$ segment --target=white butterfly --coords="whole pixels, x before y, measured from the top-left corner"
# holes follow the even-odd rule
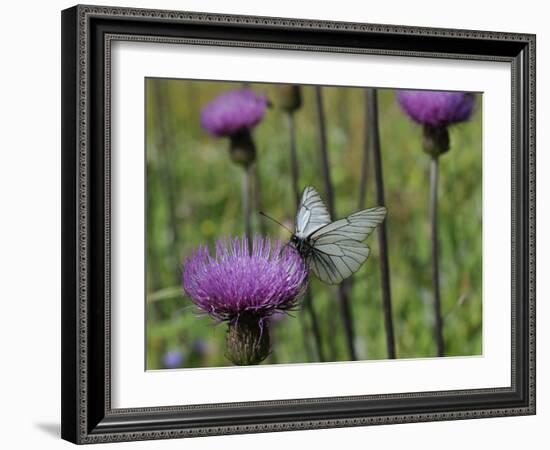
[[[350,276],[360,268],[370,254],[370,248],[363,242],[374,229],[379,224],[384,220],[386,213],[386,207],[375,207],[357,212],[345,218],[332,222],[328,211],[316,190],[309,186],[304,189],[295,220],[295,229],[290,242],[306,261],[313,272],[322,281],[329,284],[337,284]]]

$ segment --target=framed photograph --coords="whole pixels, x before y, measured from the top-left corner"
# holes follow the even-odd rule
[[[77,444],[535,414],[535,35],[91,6],[76,6],[62,12],[62,437]]]

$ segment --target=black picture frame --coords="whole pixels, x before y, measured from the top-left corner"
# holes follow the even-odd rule
[[[535,414],[535,35],[528,34],[444,29],[168,11],[78,5],[62,12],[62,438],[78,444],[90,443],[353,426]],[[485,389],[269,401],[245,403],[125,409],[112,409],[110,398],[110,176],[109,118],[110,80],[110,43],[117,39],[176,43],[184,41],[199,44],[324,51],[510,62],[512,66],[512,208],[511,212],[512,232],[512,382],[510,387]]]

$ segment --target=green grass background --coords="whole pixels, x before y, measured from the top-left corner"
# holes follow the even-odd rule
[[[221,92],[240,87],[242,83],[148,79],[146,85],[147,231],[146,365],[148,369],[162,369],[164,352],[179,350],[184,356],[182,367],[224,366],[230,364],[224,356],[225,324],[215,325],[210,318],[199,315],[181,290],[181,262],[198,245],[211,244],[220,237],[243,234],[240,191],[241,169],[229,160],[228,139],[210,137],[200,126],[200,111],[203,106]],[[428,204],[429,194],[429,158],[420,148],[421,128],[404,116],[396,103],[394,90],[379,90],[379,115],[386,200],[392,299],[397,354],[399,358],[432,357],[436,352],[433,330]],[[447,355],[476,355],[482,353],[482,152],[481,95],[477,95],[475,113],[470,121],[451,128],[451,151],[440,158],[439,213],[442,308],[445,322],[444,334]],[[365,133],[365,109],[364,90],[359,88],[323,87],[330,163],[338,218],[356,212]],[[270,215],[292,226],[295,210],[290,178],[287,122],[284,113],[277,106],[277,92],[272,84],[250,84],[251,89],[267,94],[273,104],[253,133],[258,151],[257,168],[261,182],[261,207]],[[370,258],[353,277],[351,301],[359,359],[382,359],[386,357],[385,335],[381,303],[379,252],[376,231],[366,240],[372,250]],[[264,363],[299,363],[316,361],[309,317],[304,310],[272,322],[273,355]],[[313,87],[303,86],[303,107],[296,114],[297,142],[301,186],[312,185],[323,194],[318,145],[319,141]],[[325,353],[333,360],[348,360],[344,332],[335,290],[312,277],[313,304],[318,314]],[[289,234],[272,223],[263,223],[269,236],[287,240]],[[373,175],[370,170],[366,206],[375,206]],[[254,227],[259,230],[261,217],[254,215]],[[206,352],[197,352],[197,342],[206,347]]]

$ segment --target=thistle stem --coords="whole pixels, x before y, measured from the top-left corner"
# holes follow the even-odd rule
[[[299,168],[298,164],[296,148],[295,125],[295,121],[293,112],[286,113],[289,133],[290,168],[292,182],[292,186],[295,203],[298,208],[299,205],[300,198],[299,175]]]
[[[330,297],[330,304],[328,310],[328,316],[327,321],[329,330],[337,330],[338,326],[338,319],[337,314],[332,313],[334,307],[338,308],[340,303],[338,298],[334,298]],[[328,352],[330,361],[334,361],[338,360],[338,344],[336,340],[332,337],[326,341],[328,341]]]
[[[325,363],[326,359],[323,349],[318,317],[312,301],[311,289],[312,288],[308,287],[305,294],[304,301],[304,305],[308,314],[310,318],[315,344],[318,360]]]
[[[326,201],[331,217],[334,218],[335,214],[333,188],[331,179],[330,168],[328,153],[328,147],[326,133],[326,124],[323,103],[322,91],[320,86],[315,86],[315,91],[316,107],[319,130],[319,147],[321,159],[321,167],[324,184]]]
[[[327,204],[331,217],[335,218],[335,210],[333,188],[330,173],[330,167],[328,153],[328,148],[326,134],[326,124],[323,105],[322,91],[320,86],[315,86],[315,94],[316,106],[319,129],[321,166],[324,183],[326,199]],[[344,281],[338,285],[338,290],[339,300],[349,355],[351,360],[357,360],[357,356],[355,348],[352,314],[346,287]]]
[[[390,282],[389,261],[386,220],[379,225],[377,233],[379,245],[382,295],[382,299],[387,351],[388,358],[392,359],[396,358],[394,331],[392,313],[392,306]],[[370,132],[371,152],[372,150],[375,177],[376,199],[378,205],[385,205],[385,201],[381,153],[380,135],[379,130],[377,89],[371,88],[367,90],[367,113],[368,128]]]
[[[296,147],[295,122],[294,113],[290,111],[286,113],[288,125],[289,135],[290,168],[292,184],[293,194],[295,201],[296,208],[299,207],[300,196],[299,175],[299,168]],[[311,292],[309,285],[305,294],[303,303],[311,322],[315,343],[318,360],[322,362],[326,361],[323,350],[319,325],[317,315],[312,301]],[[304,322],[302,322],[302,326],[304,326]]]
[[[305,316],[300,314],[299,318],[301,331],[302,331],[302,338],[304,343],[304,347],[307,359],[310,361],[313,359],[314,355],[309,337],[309,333],[308,324]]]
[[[269,355],[269,359],[271,364],[278,364],[279,361],[276,353],[272,345]],[[275,329],[275,328],[272,323],[269,326],[271,337],[272,342],[276,342],[277,340]]]
[[[365,89],[365,129],[367,133],[364,141],[363,152],[363,160],[361,165],[361,169],[359,187],[358,209],[361,210],[365,208],[367,190],[368,180],[368,174],[370,166],[372,139],[371,140],[372,131],[368,128],[370,127],[368,109],[369,111],[369,89]]]
[[[251,249],[252,245],[252,236],[251,213],[251,204],[250,200],[251,188],[251,166],[243,166],[242,187],[242,201],[243,215],[245,230],[245,235],[248,241],[249,249]]]
[[[258,211],[263,211],[261,196],[262,189],[261,176],[258,161],[256,161],[253,165],[254,176],[252,193],[255,212],[255,217]],[[260,234],[265,235],[266,233],[265,225],[265,221],[259,220],[261,221],[256,222],[259,230]]]
[[[437,197],[438,193],[438,177],[439,167],[438,156],[432,156],[430,164],[430,214],[431,234],[432,286],[434,298],[434,307],[435,325],[434,332],[437,348],[437,356],[442,357],[445,353],[443,331],[443,321],[441,309],[440,284],[439,273],[439,260],[438,237]]]

